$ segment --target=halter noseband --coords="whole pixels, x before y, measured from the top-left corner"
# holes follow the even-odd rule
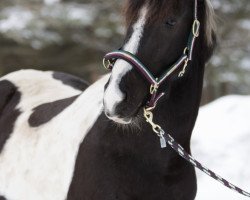
[[[156,107],[158,100],[166,93],[157,94],[158,89],[162,83],[168,79],[175,72],[182,66],[183,66],[182,70],[179,73],[178,77],[184,76],[188,64],[192,59],[194,46],[196,38],[199,37],[200,25],[197,15],[197,0],[195,0],[194,13],[194,19],[191,32],[190,33],[187,45],[184,50],[182,56],[165,72],[158,78],[154,77],[152,73],[141,63],[137,57],[129,52],[123,50],[119,50],[111,52],[105,55],[103,61],[103,66],[107,69],[111,71],[117,59],[121,59],[127,62],[137,69],[140,73],[150,84],[150,93],[151,97],[149,101],[147,102],[146,106],[148,110],[152,110]]]

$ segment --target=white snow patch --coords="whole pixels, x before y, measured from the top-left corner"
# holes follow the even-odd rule
[[[201,108],[197,121],[193,136],[192,144],[193,154],[195,157],[209,168],[228,180],[240,187],[246,190],[250,191],[250,109],[250,96],[226,96],[208,105]],[[240,195],[233,191],[229,190],[206,175],[197,170],[198,180],[198,191],[196,200],[226,199],[227,200],[247,200],[248,198]]]
[[[44,3],[47,5],[52,5],[60,2],[60,0],[44,0]]]
[[[44,6],[40,7],[36,10],[27,7],[15,5],[16,6],[8,7],[4,8],[1,12],[0,19],[0,31],[6,38],[10,38],[20,43],[27,43],[35,49],[39,49],[49,44],[54,43],[60,43],[65,36],[61,33],[65,29],[62,27],[82,27],[92,25],[98,13],[98,8],[97,8],[90,4],[68,3],[63,4],[55,4],[48,6]]]
[[[89,4],[84,4],[72,3],[70,4],[65,4],[47,7],[44,7],[41,11],[41,15],[45,18],[51,18],[55,20],[58,20],[62,22],[67,22],[71,23],[78,22],[82,25],[86,26],[88,25],[92,25],[97,14],[97,9],[93,6]]]
[[[250,20],[241,20],[239,24],[241,28],[245,29],[250,30]]]
[[[30,11],[23,8],[17,6],[17,7],[8,8],[2,11],[4,17],[0,21],[0,31],[3,32],[7,32],[11,30],[15,30],[16,31],[24,29],[30,22],[33,18],[33,15]]]
[[[241,61],[241,68],[246,70],[250,70],[250,58],[246,57],[248,58],[243,58]]]

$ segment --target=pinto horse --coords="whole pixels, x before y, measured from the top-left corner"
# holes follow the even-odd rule
[[[90,86],[80,79],[71,75],[58,72],[44,72],[32,70],[24,70],[11,73],[0,79],[0,199],[15,200],[146,200],[194,200],[196,193],[196,178],[194,168],[180,157],[170,148],[160,149],[159,140],[150,127],[143,119],[143,107],[149,96],[148,88],[150,84],[127,62],[119,58],[114,64],[112,73],[105,76]],[[158,75],[178,59],[186,45],[192,25],[194,0],[128,0],[125,5],[125,13],[127,32],[122,49],[136,56],[154,75]],[[216,41],[214,29],[213,10],[209,0],[197,0],[197,16],[200,22],[200,34],[194,46],[192,60],[189,64],[185,75],[181,78],[174,76],[163,84],[158,90],[167,94],[160,99],[154,111],[156,121],[166,130],[190,153],[190,139],[197,115],[200,101],[203,81],[204,66],[212,54]]]

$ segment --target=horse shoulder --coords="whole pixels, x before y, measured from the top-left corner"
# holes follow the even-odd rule
[[[21,70],[6,75],[0,79],[0,149],[0,153],[11,134],[17,120],[21,113],[32,113],[29,119],[29,125],[34,127],[46,123],[56,116],[72,103],[88,86],[86,82],[77,77],[61,72],[46,72],[34,70]]]
[[[12,199],[18,198],[21,199],[62,199],[66,195],[68,186],[70,183],[78,146],[70,136],[76,134],[78,130],[69,130],[70,134],[66,134],[63,126],[65,122],[65,115],[63,115],[63,123],[60,119],[47,124],[54,117],[58,115],[77,98],[88,85],[83,81],[76,77],[64,73],[60,80],[53,77],[54,72],[46,72],[31,70],[22,70],[6,75],[0,79],[0,175],[0,194]],[[39,125],[45,125],[34,128],[29,123],[29,119],[32,115]],[[20,180],[20,191],[15,191],[15,181]],[[29,198],[27,192],[31,187],[36,189]],[[78,85],[78,89],[72,85]],[[45,166],[42,171],[41,166]],[[10,175],[10,171],[15,172]],[[51,177],[46,179],[43,177]],[[6,191],[7,185],[9,189]]]

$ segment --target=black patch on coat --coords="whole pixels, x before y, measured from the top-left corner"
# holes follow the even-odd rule
[[[10,135],[13,131],[14,125],[16,120],[21,113],[16,107],[20,101],[21,95],[17,88],[14,84],[9,81],[6,80],[0,81],[0,154],[6,142],[9,139]]]
[[[34,112],[31,115],[28,121],[29,121],[29,125],[32,127],[37,127],[44,124],[48,122],[58,115],[59,114],[65,109],[69,106],[76,100],[79,95],[78,95],[76,96],[75,96],[64,99],[59,100],[52,102],[47,103],[40,105],[33,109]]]
[[[1,196],[0,195],[0,200],[7,200],[5,197]]]
[[[82,91],[84,91],[89,85],[88,83],[78,77],[68,74],[61,72],[54,72],[53,74],[53,78],[59,80],[64,84],[70,86],[75,89]]]
[[[161,149],[159,143],[159,138],[152,133],[152,129],[147,123],[142,124],[141,130],[133,132],[129,129],[123,129],[123,127],[117,127],[102,114],[91,129],[87,134],[80,146],[76,160],[73,178],[67,196],[66,200],[194,200],[196,190],[195,179],[195,172],[192,166],[174,152],[171,148]],[[167,129],[163,123],[163,129]],[[178,122],[174,124],[179,126]],[[165,117],[161,121],[165,121]]]

